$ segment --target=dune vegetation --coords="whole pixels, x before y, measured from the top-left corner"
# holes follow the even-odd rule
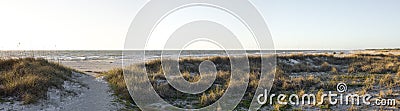
[[[137,109],[137,107],[132,106],[135,104],[129,93],[126,85],[125,82],[122,68],[116,68],[102,73],[102,75],[106,77],[104,78],[109,84],[110,89],[112,90],[113,94],[116,98],[116,101],[125,105],[125,108],[123,109]]]
[[[37,102],[41,99],[45,99],[47,96],[47,92],[50,88],[61,89],[61,91],[63,87],[64,81],[68,81],[77,82],[70,78],[74,70],[58,64],[57,63],[53,63],[43,59],[25,58],[21,59],[14,59],[0,60],[0,99],[3,101],[13,101],[15,100],[20,101],[24,104],[29,104]]]
[[[392,96],[400,93],[398,89],[400,85],[400,64],[399,60],[400,56],[390,55],[347,54],[293,54],[279,55],[277,59],[277,67],[275,73],[275,78],[271,92],[277,94],[287,94],[291,93],[298,94],[310,93],[315,94],[321,94],[325,91],[336,91],[336,85],[340,82],[345,82],[349,88],[349,91],[360,94],[368,92],[380,92],[377,90],[385,91],[383,96]],[[171,104],[178,107],[185,108],[199,108],[213,103],[220,98],[229,85],[230,71],[229,57],[212,57],[210,58],[184,58],[180,60],[180,69],[185,79],[191,82],[196,81],[199,75],[198,66],[202,61],[207,60],[214,62],[218,71],[216,80],[210,89],[200,94],[186,94],[178,91],[168,84],[162,70],[160,60],[153,60],[146,63],[148,76],[154,88],[159,95]],[[126,88],[124,81],[122,69],[115,69],[104,73],[106,80],[111,86],[114,93],[121,100],[125,101],[128,109],[134,107],[134,102],[131,98]],[[249,86],[246,91],[245,95],[237,108],[248,108],[259,81],[260,73],[260,62],[261,58],[258,56],[249,56],[250,66],[250,73]],[[291,109],[293,110],[305,108],[305,106],[285,105],[273,104],[264,106],[271,110],[276,109],[280,110]],[[326,104],[320,105],[312,105],[306,107],[324,109],[331,109],[331,105]],[[365,106],[351,106],[347,109],[357,109]],[[184,101],[189,104],[180,104]],[[350,90],[352,89],[363,89],[361,90]]]

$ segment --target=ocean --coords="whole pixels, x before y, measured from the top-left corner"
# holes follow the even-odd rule
[[[139,55],[142,50],[126,51],[130,54],[124,54],[122,50],[20,50],[18,51],[0,51],[0,58],[3,59],[27,58],[42,58],[47,60],[58,61],[58,60],[65,61],[75,61],[96,60],[115,60],[130,59],[134,59],[142,56]],[[222,50],[185,50],[180,52],[180,56],[190,56],[194,57],[213,56],[217,56],[226,55],[226,52]],[[276,54],[304,53],[328,53],[339,52],[348,53],[351,51],[335,50],[276,50]],[[162,51],[158,50],[153,50],[151,51],[145,51],[146,55],[146,58],[160,58]],[[248,54],[260,54],[260,51],[252,50],[250,50],[245,52]],[[165,51],[163,56],[172,55],[169,53],[174,51]]]

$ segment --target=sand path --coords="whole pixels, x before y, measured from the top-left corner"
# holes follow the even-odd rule
[[[105,81],[101,78],[95,78],[99,75],[98,74],[92,72],[97,72],[106,71],[111,69],[114,67],[118,67],[118,64],[112,63],[109,62],[111,61],[94,61],[96,62],[90,61],[81,62],[77,61],[79,62],[62,62],[62,64],[81,71],[84,72],[90,76],[84,76],[80,78],[78,78],[78,81],[80,81],[85,84],[89,87],[89,89],[84,91],[81,96],[77,98],[77,99],[71,102],[65,107],[61,110],[72,111],[102,111],[117,110],[122,106],[118,103],[112,102],[114,98],[106,81]]]
[[[93,74],[89,74],[89,76],[83,76],[79,78],[78,79],[78,80],[87,85],[88,89],[87,90],[83,90],[80,96],[73,99],[73,100],[66,102],[61,110],[66,111],[101,111],[118,110],[117,105],[119,103],[112,103],[113,99],[114,99],[109,91],[109,88],[107,83],[101,79],[98,79],[94,78],[95,74],[91,73]]]
[[[106,111],[117,110],[123,107],[118,103],[113,102],[114,98],[110,92],[109,93],[109,88],[106,82],[99,78],[94,78],[95,74],[89,74],[87,75],[76,73],[73,74],[76,75],[75,80],[83,83],[87,86],[81,86],[80,84],[66,81],[63,86],[64,88],[77,93],[78,95],[74,96],[64,95],[66,91],[61,91],[57,89],[50,89],[48,93],[47,92],[48,98],[45,100],[43,100],[36,104],[24,105],[20,101],[1,103],[0,106],[0,110],[17,110],[36,111],[40,110],[47,111]]]

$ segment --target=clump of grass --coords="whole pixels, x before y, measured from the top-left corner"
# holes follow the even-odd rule
[[[72,72],[73,70],[55,63],[49,62],[43,59],[25,58],[21,59],[16,59],[0,60],[0,98],[10,97],[22,102],[25,104],[29,104],[34,103],[41,99],[45,99],[47,97],[46,95],[49,88],[63,89],[62,85],[63,85],[64,81],[73,81],[71,78]]]
[[[398,80],[400,80],[400,67],[399,68],[396,75],[398,79],[399,78]]]
[[[323,62],[321,65],[321,70],[325,72],[326,71],[328,71],[332,69],[332,68],[328,62]]]
[[[289,104],[282,104],[274,103],[273,106],[274,110],[273,108],[273,111],[284,111],[289,109],[293,107]],[[288,102],[290,100],[287,99],[285,99],[280,101],[284,102]]]
[[[316,103],[319,103],[323,100],[322,95],[324,92],[324,91],[325,90],[322,89],[318,90],[316,97],[316,101],[317,99]]]
[[[386,91],[386,95],[392,95],[393,93],[393,89],[391,88]]]
[[[297,94],[300,98],[301,97],[305,94],[305,90],[303,89],[302,89],[298,91]]]
[[[183,72],[182,75],[184,78],[186,80],[193,83],[196,82],[198,82],[201,78],[201,76],[197,74],[196,75],[192,75],[188,72]]]
[[[372,89],[375,83],[375,75],[371,75],[371,76],[366,78],[364,82],[364,89],[368,90]]]
[[[224,94],[224,90],[218,87],[217,88],[209,92],[208,94],[204,93],[202,95],[200,98],[200,101],[201,105],[205,106],[208,105],[212,104],[213,103]]]
[[[259,81],[258,79],[259,77],[258,78],[259,74],[254,73],[250,73],[249,82],[250,80],[249,87],[249,88],[254,89],[258,87]]]
[[[367,94],[368,90],[368,88],[364,87],[359,91],[358,90],[358,94],[363,95]]]
[[[333,74],[338,74],[337,68],[336,67],[332,67],[331,71],[329,71]]]
[[[125,82],[123,73],[123,69],[121,68],[115,68],[106,72],[102,72],[104,73],[102,75],[106,76],[105,77],[104,79],[108,82],[111,89],[114,94],[114,96],[118,97],[118,101],[119,101],[124,104],[126,108],[133,108],[131,107],[132,105],[130,104],[134,104],[134,102],[130,95]]]
[[[394,81],[391,74],[387,74],[385,75],[380,79],[379,83],[382,89],[384,87],[391,88],[392,84],[393,86]]]
[[[384,98],[386,94],[385,93],[385,92],[381,90],[379,93],[379,97],[382,98]]]

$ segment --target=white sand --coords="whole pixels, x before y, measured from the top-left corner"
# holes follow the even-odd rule
[[[90,88],[86,90],[85,89],[81,96],[71,101],[69,101],[63,106],[62,110],[69,111],[101,111],[112,110],[116,110],[118,109],[118,105],[119,104],[111,102],[114,100],[111,93],[109,93],[109,88],[107,83],[101,80],[100,81],[94,77],[92,76],[87,76],[77,79],[87,85]]]
[[[120,67],[120,62],[116,61],[108,60],[91,60],[89,61],[63,61],[60,63],[70,67],[84,72],[90,75],[79,79],[79,81],[83,82],[83,83],[88,85],[89,89],[84,92],[82,97],[69,103],[63,110],[70,111],[82,110],[89,111],[96,111],[113,110],[117,110],[123,107],[122,106],[122,105],[118,103],[111,101],[114,101],[114,97],[113,97],[107,82],[102,79],[102,77],[96,78],[97,74],[92,72],[99,72],[111,70],[113,68]],[[89,71],[91,72],[86,72]]]

